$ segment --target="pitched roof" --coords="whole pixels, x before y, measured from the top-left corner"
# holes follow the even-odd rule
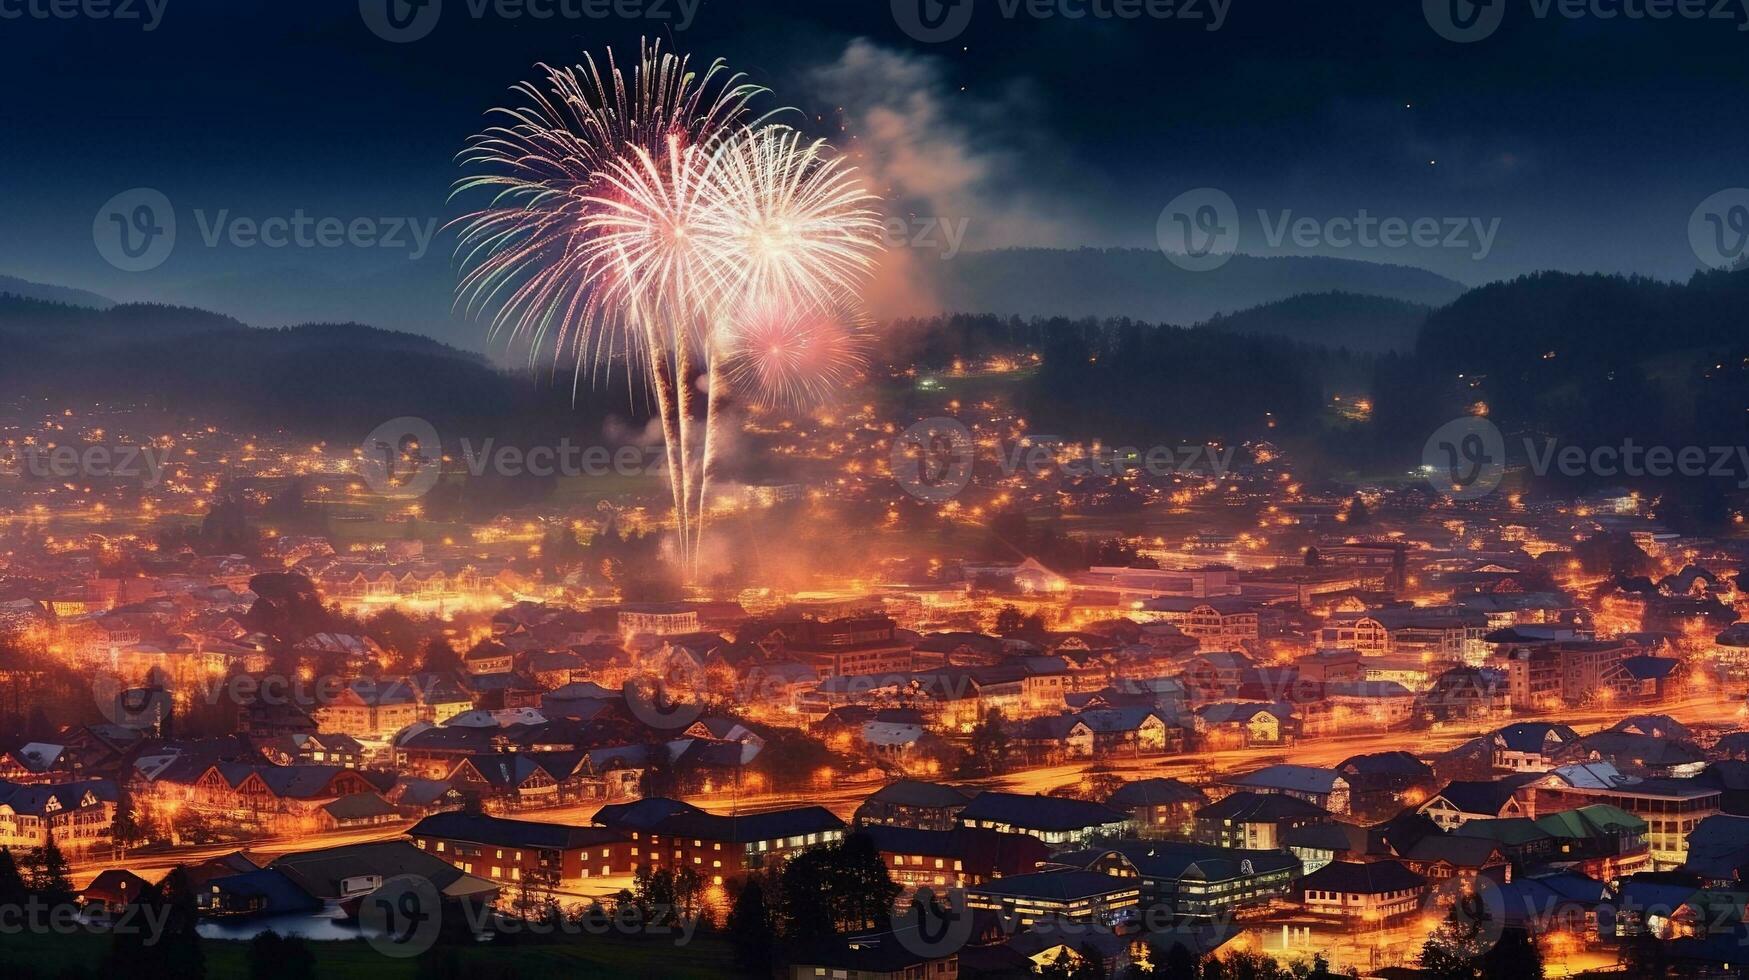
[[[1540,753],[1577,740],[1580,736],[1570,726],[1548,723],[1517,723],[1500,728],[1495,734],[1496,740],[1508,750],[1523,753]]]
[[[1330,863],[1300,880],[1298,887],[1302,892],[1312,890],[1369,895],[1418,889],[1424,886],[1428,880],[1396,861],[1385,861],[1362,863],[1337,861]]]
[[[1329,812],[1307,801],[1283,794],[1270,794],[1241,791],[1232,794],[1197,811],[1196,819],[1227,820],[1243,823],[1262,823],[1293,819],[1333,818]]]
[[[878,790],[867,798],[864,802],[931,808],[963,807],[973,798],[957,788],[948,785],[907,779],[901,779]]]
[[[1551,831],[1539,825],[1538,821],[1525,817],[1476,819],[1467,821],[1452,831],[1453,836],[1483,838],[1507,846],[1527,844],[1552,837]]]
[[[409,831],[410,836],[443,838],[487,845],[556,850],[573,850],[626,839],[623,833],[603,827],[587,827],[500,818],[481,814],[446,812],[425,817]]]
[[[1457,867],[1479,869],[1503,858],[1497,841],[1485,837],[1452,835],[1428,835],[1415,843],[1404,857],[1419,862],[1445,862]]]
[[[1282,836],[1282,844],[1287,847],[1363,855],[1367,853],[1369,844],[1369,834],[1365,828],[1345,823],[1333,821],[1290,828]]]
[[[1197,787],[1174,778],[1150,778],[1127,783],[1113,792],[1105,801],[1106,806],[1117,808],[1185,804],[1201,805],[1206,803],[1206,795]]]
[[[1336,782],[1344,779],[1343,774],[1333,769],[1287,764],[1267,766],[1262,769],[1223,780],[1224,784],[1257,789],[1267,789],[1327,795],[1334,791]]]
[[[1032,830],[1065,831],[1120,823],[1127,820],[1129,816],[1100,804],[1061,797],[986,791],[974,798],[959,815],[962,820],[987,820]]]
[[[1523,778],[1507,777],[1498,780],[1484,781],[1454,781],[1449,783],[1429,800],[1429,804],[1438,799],[1444,799],[1460,812],[1490,815],[1499,815],[1513,798],[1518,788],[1530,780]]]
[[[1005,876],[968,888],[970,892],[1000,897],[1037,898],[1064,901],[1107,894],[1118,891],[1138,889],[1136,882],[1098,872],[1081,870],[1052,870],[1019,875]]]

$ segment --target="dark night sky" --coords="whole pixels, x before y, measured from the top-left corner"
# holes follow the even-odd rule
[[[1718,189],[1749,185],[1749,35],[1736,20],[1537,19],[1530,0],[1506,0],[1506,22],[1494,36],[1470,45],[1440,39],[1415,0],[1234,0],[1220,31],[1192,21],[1004,18],[1000,0],[975,0],[970,28],[949,44],[923,44],[902,33],[886,0],[705,0],[688,30],[648,21],[472,18],[466,0],[450,0],[433,34],[412,44],[388,44],[365,28],[357,0],[308,0],[272,5],[236,0],[158,0],[168,3],[156,31],[117,21],[0,18],[0,273],[99,290],[120,299],[170,299],[228,307],[259,322],[337,314],[315,297],[331,281],[366,287],[381,303],[424,309],[448,281],[446,246],[417,262],[390,250],[205,248],[194,213],[448,218],[454,151],[535,61],[569,62],[582,52],[659,33],[698,58],[721,57],[777,90],[780,101],[829,112],[824,136],[843,118],[914,210],[970,217],[970,247],[1022,244],[1152,246],[1159,209],[1180,191],[1207,184],[1229,192],[1249,226],[1258,208],[1320,217],[1352,213],[1500,219],[1498,240],[1485,260],[1451,249],[1327,253],[1423,266],[1471,284],[1541,268],[1630,271],[1677,279],[1696,268],[1686,229],[1694,205]],[[176,253],[153,271],[126,274],[105,263],[92,244],[92,218],[111,195],[140,185],[160,189],[175,203],[180,227]],[[903,153],[867,140],[876,117],[906,133]],[[364,304],[358,319],[395,320],[393,311]],[[0,0],[3,13],[50,0]],[[1248,228],[1244,251],[1271,252]]]

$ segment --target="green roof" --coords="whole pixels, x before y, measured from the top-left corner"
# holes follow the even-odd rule
[[[1595,804],[1568,811],[1549,814],[1536,819],[1535,823],[1553,836],[1563,838],[1587,838],[1602,834],[1622,832],[1640,834],[1646,831],[1647,825],[1644,820],[1617,807],[1605,804]]]
[[[1550,831],[1540,826],[1540,822],[1527,818],[1478,819],[1467,821],[1452,832],[1455,836],[1487,838],[1504,845],[1521,844],[1553,836]]]

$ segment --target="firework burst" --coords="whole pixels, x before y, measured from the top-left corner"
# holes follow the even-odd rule
[[[799,409],[826,402],[850,384],[866,366],[869,334],[862,318],[842,308],[766,303],[741,319],[723,358],[725,377],[733,391],[745,392],[750,401],[763,408]]]
[[[609,52],[604,73],[592,58],[570,69],[543,67],[545,79],[515,86],[523,105],[493,111],[500,121],[472,139],[459,158],[470,175],[456,183],[455,193],[488,189],[491,203],[459,220],[457,308],[489,321],[489,336],[528,346],[531,366],[545,354],[573,364],[573,388],[621,363],[629,376],[646,375],[662,422],[682,561],[690,572],[702,535],[718,415],[729,390],[729,357],[740,350],[749,366],[739,375],[760,401],[791,401],[808,396],[857,361],[854,324],[830,324],[828,313],[742,316],[743,311],[833,309],[853,299],[881,242],[872,197],[825,145],[750,115],[749,103],[763,91],[714,62],[702,75],[688,69],[688,61],[646,42],[629,82]],[[695,429],[701,372],[707,389],[702,437]],[[739,337],[752,330],[767,342],[759,357]]]

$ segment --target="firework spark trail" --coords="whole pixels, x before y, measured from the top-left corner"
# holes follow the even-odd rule
[[[809,350],[785,371],[763,376],[757,370],[725,377],[737,361],[738,337],[746,327],[766,330],[784,308],[796,311],[829,308],[850,302],[868,278],[881,243],[877,199],[824,141],[812,141],[782,125],[753,126],[716,148],[703,179],[712,205],[701,217],[702,231],[712,245],[705,268],[717,313],[705,335],[708,384],[705,434],[698,491],[699,513],[703,513],[721,439],[715,431],[732,386],[752,391],[757,400],[801,402],[793,390],[777,395],[760,387],[767,380],[799,381],[809,368],[830,369],[834,362],[823,343]],[[844,380],[843,375],[827,370],[817,394]]]
[[[604,175],[638,178],[691,171],[717,143],[745,127],[749,102],[763,91],[714,62],[701,75],[689,69],[687,59],[662,52],[659,43],[643,43],[629,83],[609,50],[605,74],[592,56],[571,69],[540,66],[545,78],[513,87],[523,104],[493,111],[501,121],[472,139],[458,159],[471,174],[456,183],[453,194],[485,189],[494,195],[487,207],[459,219],[457,308],[468,316],[490,313],[488,336],[528,344],[531,368],[539,363],[544,347],[557,362],[572,359],[574,395],[588,370],[593,382],[622,360],[629,380],[644,369],[662,421],[683,558],[692,537],[687,511],[691,495],[683,458],[677,385],[687,384],[674,359],[692,340],[694,321],[686,315],[684,291],[652,296],[626,252],[589,246],[604,214],[624,216],[631,203],[613,207],[617,189]]]
[[[524,104],[493,112],[503,120],[472,139],[459,158],[471,175],[457,182],[455,192],[492,191],[490,205],[459,220],[457,307],[469,316],[489,314],[489,337],[528,343],[531,367],[548,351],[557,362],[572,359],[574,395],[587,371],[594,382],[622,360],[629,379],[644,370],[661,420],[682,565],[694,576],[724,404],[737,385],[768,401],[793,402],[837,385],[837,361],[851,357],[848,347],[836,352],[829,328],[811,320],[766,356],[766,369],[734,370],[741,331],[770,331],[769,323],[741,321],[769,304],[822,312],[849,302],[868,277],[881,238],[874,197],[824,143],[749,116],[749,101],[764,91],[714,63],[701,75],[688,70],[688,61],[645,42],[629,83],[609,51],[604,74],[592,57],[567,70],[541,66],[546,78],[514,86]],[[706,384],[703,433],[696,432],[699,370]]]

